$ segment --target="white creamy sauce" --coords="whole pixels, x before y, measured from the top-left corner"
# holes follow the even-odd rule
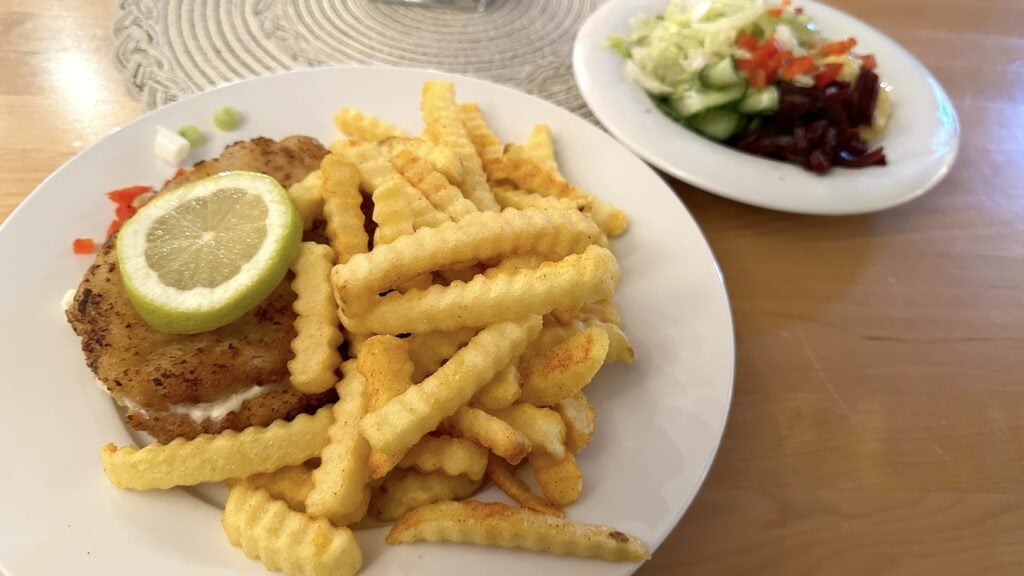
[[[175,413],[188,415],[192,420],[198,423],[206,420],[219,421],[232,412],[240,410],[243,403],[248,400],[258,396],[265,391],[262,386],[253,386],[247,389],[218,400],[204,403],[171,405],[170,410]]]
[[[66,311],[69,310],[73,303],[74,298],[76,293],[76,289],[70,289],[66,291],[61,300],[62,311]]]

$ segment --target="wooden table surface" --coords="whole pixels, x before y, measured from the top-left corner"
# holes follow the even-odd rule
[[[668,540],[639,572],[642,576],[686,575],[925,574],[933,575],[1024,574],[1024,34],[1024,4],[1018,0],[836,0],[832,3],[875,25],[918,56],[948,90],[960,115],[964,135],[959,159],[950,176],[931,193],[907,205],[874,215],[834,218],[789,215],[740,205],[674,182],[684,202],[704,230],[724,272],[734,312],[738,356],[734,402],[718,457],[699,496]],[[112,55],[110,1],[2,0],[0,14],[0,221],[53,170],[86,146],[145,111],[125,91]]]

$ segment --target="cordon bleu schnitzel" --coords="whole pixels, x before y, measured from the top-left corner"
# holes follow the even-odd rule
[[[319,395],[302,395],[289,385],[287,363],[291,357],[290,342],[294,336],[292,303],[295,297],[287,277],[267,299],[233,323],[212,331],[185,336],[160,333],[145,323],[125,295],[118,269],[115,234],[105,242],[76,292],[66,316],[81,340],[87,364],[121,409],[127,423],[163,442],[231,429],[240,430],[251,425],[267,425],[275,420],[312,412],[335,398],[333,390]],[[317,168],[326,151],[315,139],[294,135],[279,142],[264,137],[233,144],[217,159],[202,162],[165,184],[164,191],[224,171],[241,170],[265,173],[287,188]]]

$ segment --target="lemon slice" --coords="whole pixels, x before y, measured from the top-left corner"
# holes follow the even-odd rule
[[[232,322],[263,301],[283,279],[298,252],[302,231],[301,221],[285,190],[272,177],[252,172],[225,172],[158,195],[123,225],[117,239],[117,255],[124,287],[128,298],[145,321],[160,332],[186,334],[212,330]]]

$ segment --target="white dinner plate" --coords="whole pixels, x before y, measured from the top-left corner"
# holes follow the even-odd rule
[[[720,196],[761,207],[796,213],[831,215],[864,213],[886,209],[911,200],[930,190],[950,171],[958,151],[960,131],[955,109],[938,81],[911,54],[876,29],[836,9],[810,0],[798,0],[826,37],[839,39],[854,36],[858,41],[858,51],[876,54],[880,79],[892,85],[892,124],[877,144],[884,146],[888,166],[857,169],[835,168],[825,175],[815,174],[795,165],[751,155],[709,140],[663,116],[643,90],[623,76],[623,59],[602,44],[608,36],[628,33],[630,17],[638,13],[658,14],[665,10],[669,0],[612,0],[595,12],[583,25],[575,42],[573,62],[577,83],[591,111],[612,134],[649,163],[684,181]]]
[[[81,236],[101,237],[113,213],[105,191],[133,184],[158,185],[174,172],[155,158],[151,150],[157,124],[173,128],[192,123],[208,129],[211,140],[188,157],[187,163],[218,155],[225,145],[238,139],[308,134],[326,143],[337,136],[330,118],[341,105],[360,107],[414,132],[421,130],[418,103],[422,82],[440,75],[454,80],[460,101],[477,101],[501,138],[522,142],[535,122],[549,123],[565,175],[584,189],[622,207],[630,215],[630,231],[612,243],[625,277],[617,294],[625,329],[639,354],[634,365],[609,365],[587,389],[599,415],[593,443],[578,456],[586,480],[583,495],[567,512],[572,519],[610,524],[636,535],[653,548],[660,544],[690,504],[710,465],[725,425],[732,387],[734,352],[730,312],[719,269],[697,226],[678,199],[651,169],[602,131],[555,106],[511,89],[469,78],[398,68],[333,68],[295,72],[237,83],[186,99],[146,115],[97,142],[50,176],[0,228],[0,340],[0,478],[0,571],[7,576],[144,573],[150,575],[265,574],[264,568],[229,545],[221,531],[215,499],[201,497],[209,492],[179,489],[142,493],[117,490],[105,478],[97,455],[102,444],[132,442],[110,399],[95,386],[77,338],[66,322],[60,304],[63,293],[77,285],[93,258],[71,254],[71,239]],[[365,557],[364,574],[629,574],[638,566],[458,544],[383,545],[386,527],[357,532]],[[212,110],[225,103],[235,105],[246,117],[241,129],[228,135],[209,127]],[[502,499],[493,487],[480,498]]]

